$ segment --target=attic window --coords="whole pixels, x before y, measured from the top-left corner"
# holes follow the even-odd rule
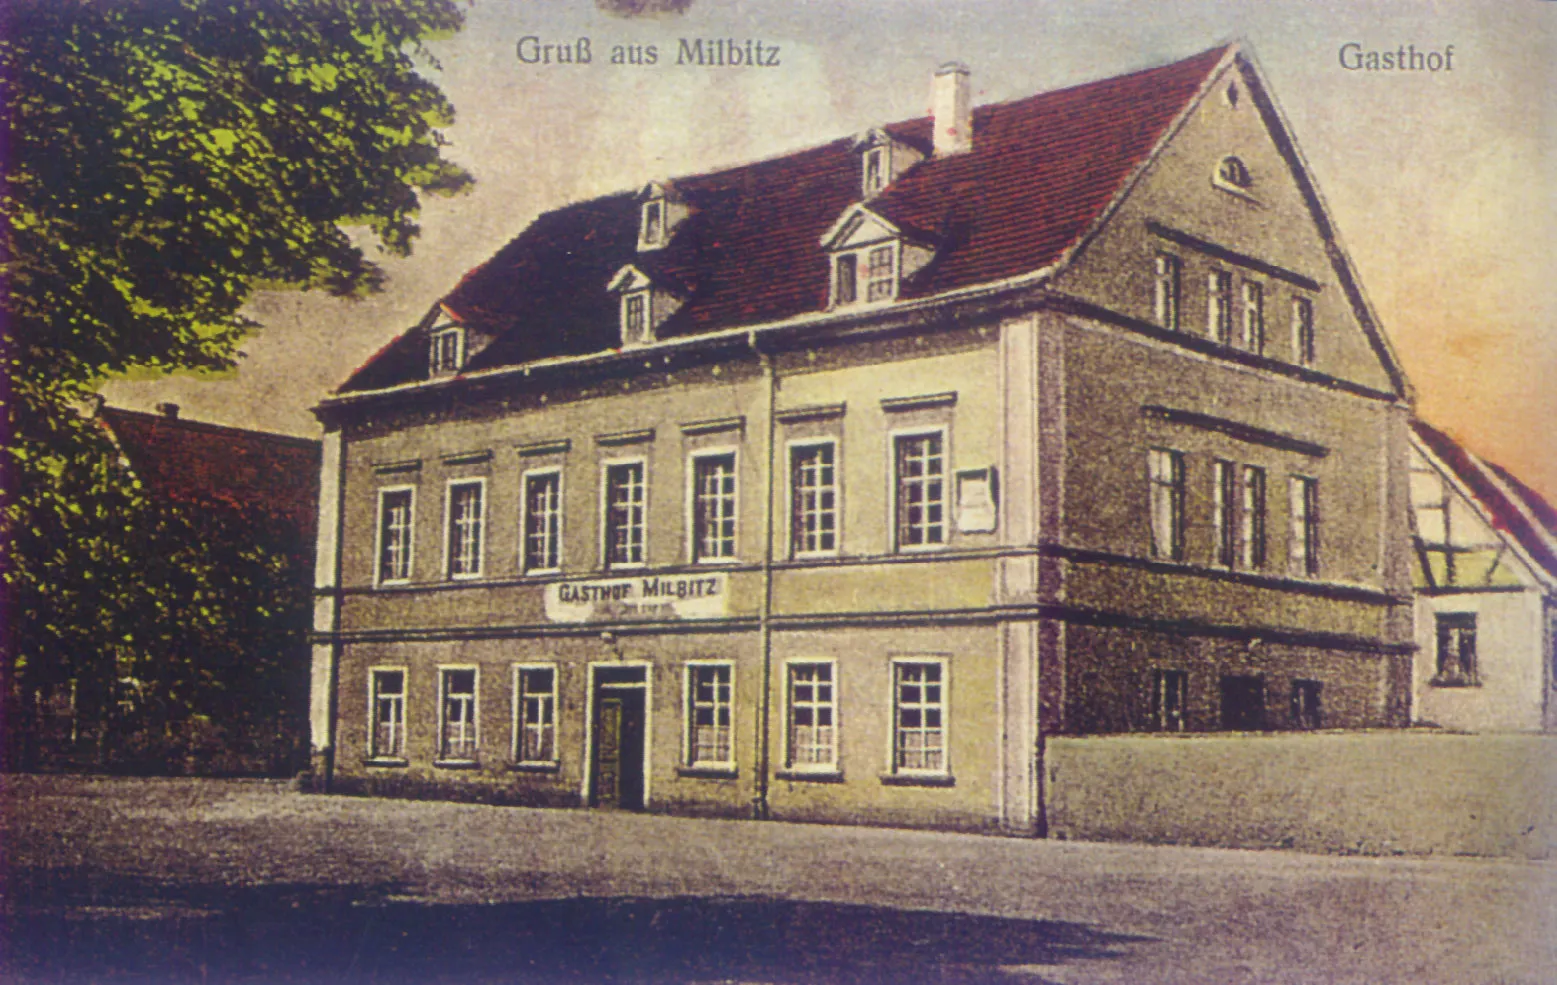
[[[1227,104],[1232,108],[1236,108],[1239,102],[1240,96],[1240,92],[1236,83],[1229,84],[1224,93]]]
[[[886,186],[886,147],[875,147],[866,151],[863,157],[862,191],[865,197],[869,197],[879,192]]]
[[[459,372],[464,359],[464,330],[457,326],[452,326],[434,332],[430,337],[429,358],[430,373],[435,375]]]
[[[859,250],[835,254],[833,261],[833,283],[832,302],[835,307],[864,301],[869,302],[889,301],[896,297],[898,285],[897,245],[893,242]],[[860,288],[863,280],[863,296]]]
[[[621,319],[622,341],[624,346],[639,345],[652,340],[649,329],[650,309],[650,291],[646,289],[627,292],[622,295]]]
[[[1246,165],[1237,156],[1227,156],[1222,159],[1218,165],[1215,177],[1217,185],[1242,191],[1246,191],[1252,186],[1252,178]]]
[[[644,245],[661,245],[663,240],[664,226],[664,203],[659,200],[651,200],[643,204],[641,238]]]

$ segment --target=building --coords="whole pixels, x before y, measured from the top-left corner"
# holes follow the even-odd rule
[[[1470,731],[1532,731],[1557,729],[1557,707],[1552,690],[1557,684],[1557,510],[1508,472],[1482,459],[1431,425],[1413,421],[1411,473],[1418,657],[1414,677],[1414,721]]]
[[[1408,387],[1263,76],[1244,47],[1232,44],[1157,68],[1007,103],[971,108],[967,69],[948,64],[932,78],[933,114],[744,167],[663,181],[543,214],[317,408],[327,431],[314,669],[314,732],[318,765],[333,790],[1027,833],[1040,831],[1043,739],[1061,733],[1385,726],[1407,723],[1412,645],[1407,489]]]

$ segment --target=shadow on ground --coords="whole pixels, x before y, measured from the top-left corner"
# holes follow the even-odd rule
[[[295,885],[194,890],[133,881],[108,882],[100,873],[81,873],[75,881],[56,872],[42,886],[14,879],[8,888],[0,978],[8,982],[184,982],[399,983],[448,982],[603,983],[917,983],[922,982],[1042,984],[1046,967],[1082,959],[1116,959],[1141,938],[1101,932],[1081,924],[891,909],[883,907],[739,897],[681,898],[574,898],[491,904],[437,904],[397,900],[392,885],[349,891]]]

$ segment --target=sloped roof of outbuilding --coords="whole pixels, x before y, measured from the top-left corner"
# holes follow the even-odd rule
[[[665,248],[637,251],[639,207],[635,193],[623,192],[545,212],[490,259],[470,272],[440,303],[446,314],[493,339],[465,368],[467,372],[609,350],[620,345],[616,298],[604,289],[614,273],[630,262],[685,302],[656,332],[663,339],[780,320],[826,307],[829,271],[817,240],[860,195],[858,160],[850,137],[807,150],[713,173],[674,179],[671,185],[691,211]],[[1018,100],[974,108],[972,151],[946,158],[927,157],[869,202],[873,212],[937,245],[935,260],[901,284],[900,298],[925,297],[1042,270],[1079,242],[1226,56],[1231,46],[1220,46],[1171,64]],[[349,378],[340,392],[376,389],[427,378],[427,359],[420,341],[426,322],[392,342]],[[933,121],[924,117],[883,127],[896,140],[928,150]]]

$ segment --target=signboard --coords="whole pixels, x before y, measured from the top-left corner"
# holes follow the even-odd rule
[[[685,575],[646,575],[637,577],[594,579],[554,583],[545,587],[545,612],[549,621],[571,623],[635,620],[665,620],[718,618],[728,613],[728,581],[725,572]]]

